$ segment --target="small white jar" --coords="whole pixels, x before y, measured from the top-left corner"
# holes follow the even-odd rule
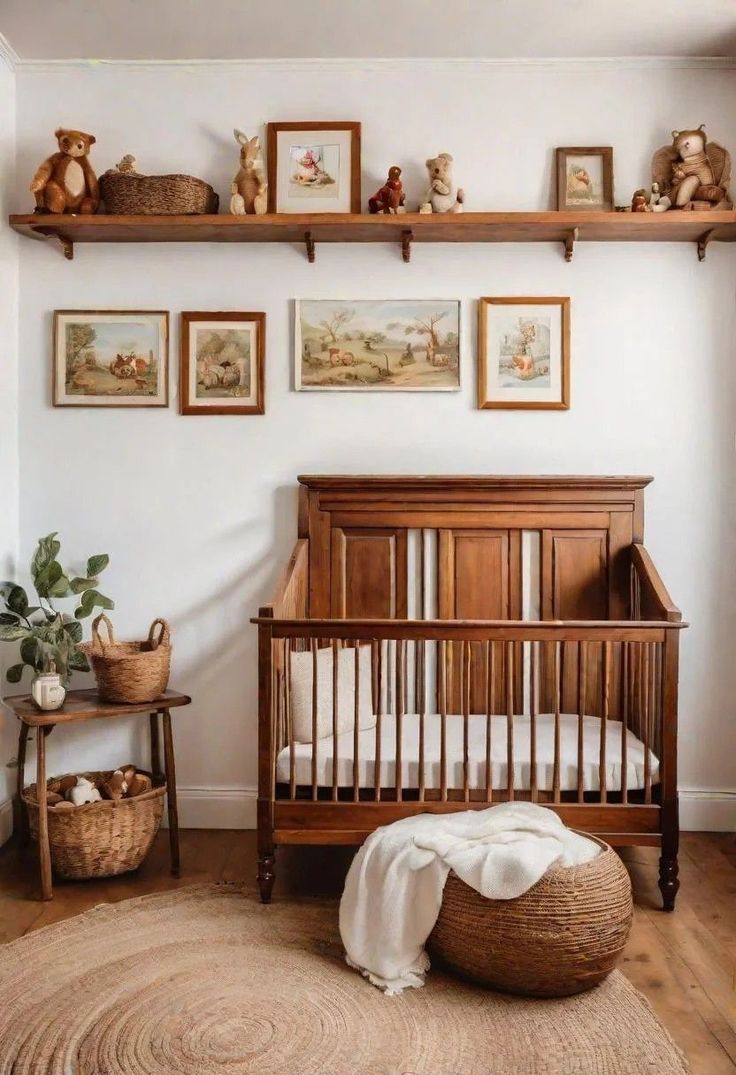
[[[66,695],[66,691],[61,681],[61,677],[55,670],[53,663],[50,671],[38,675],[32,682],[31,691],[33,699],[37,707],[43,711],[55,711],[63,705]]]

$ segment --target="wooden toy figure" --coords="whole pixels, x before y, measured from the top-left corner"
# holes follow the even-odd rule
[[[401,168],[392,165],[389,169],[386,183],[368,200],[369,212],[373,214],[381,213],[388,214],[397,214],[405,204],[405,196],[401,179]]]

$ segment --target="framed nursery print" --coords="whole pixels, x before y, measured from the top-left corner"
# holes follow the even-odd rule
[[[261,414],[265,413],[264,382],[265,328],[265,312],[182,312],[180,339],[180,411],[182,415]]]
[[[614,207],[613,186],[613,147],[592,147],[588,148],[556,148],[557,174],[557,209],[575,211],[581,210],[612,211]]]
[[[460,302],[455,300],[302,300],[295,302],[295,390],[342,391],[454,391],[460,389]]]
[[[526,297],[498,298],[484,297],[479,300],[479,323],[478,406],[482,409],[568,409],[570,401],[570,299],[565,297]]]
[[[140,407],[168,407],[168,374],[169,316],[167,311],[101,311],[57,310],[54,315],[53,370],[53,406]]]
[[[290,122],[269,123],[267,129],[268,178],[269,213],[360,213],[360,149],[361,127],[359,122]]]

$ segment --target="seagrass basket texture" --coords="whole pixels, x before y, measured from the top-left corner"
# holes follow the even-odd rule
[[[589,862],[566,868],[554,866],[529,890],[514,900],[488,900],[450,872],[446,883],[440,915],[427,944],[431,958],[457,975],[495,990],[538,997],[560,997],[582,992],[601,982],[614,968],[628,939],[633,913],[631,885],[627,870],[613,849],[598,839],[602,852]]]
[[[144,176],[122,173],[113,170],[100,176],[99,183],[101,196],[107,214],[120,215],[180,215],[213,214],[218,212],[219,197],[210,185],[198,178],[183,174],[176,174],[157,176]]]
[[[47,806],[48,831],[52,868],[59,877],[67,879],[86,879],[113,876],[134,870],[140,866],[150,849],[161,823],[166,784],[152,778],[154,787],[137,796],[119,800],[107,800],[76,806]],[[27,810],[30,831],[33,839],[38,840],[39,809],[36,784],[30,784],[21,794]],[[95,785],[110,779],[112,771],[84,773]],[[59,793],[63,776],[47,781],[47,791]]]
[[[97,681],[99,698],[104,702],[137,704],[156,700],[164,694],[169,682],[171,652],[170,627],[166,621],[159,618],[152,623],[148,638],[143,641],[120,642],[115,640],[112,625],[104,612],[94,620],[92,626],[92,641],[81,646],[90,659]],[[103,638],[100,629],[103,623],[106,629],[107,638]]]

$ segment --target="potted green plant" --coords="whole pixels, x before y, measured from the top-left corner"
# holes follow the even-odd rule
[[[99,576],[109,563],[107,554],[92,555],[87,561],[85,576],[77,576],[63,568],[57,558],[60,551],[60,543],[55,532],[40,539],[30,564],[30,571],[38,603],[31,606],[24,588],[12,581],[0,582],[0,641],[20,643],[20,663],[13,664],[7,671],[7,681],[14,684],[19,682],[27,666],[38,676],[57,673],[62,684],[67,684],[73,671],[89,671],[88,659],[80,648],[83,632],[81,621],[92,614],[95,608],[114,609],[114,602],[97,590]],[[57,609],[55,601],[76,597],[78,602],[72,615]]]

